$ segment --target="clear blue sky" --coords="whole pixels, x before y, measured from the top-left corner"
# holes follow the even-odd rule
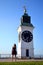
[[[27,9],[28,15],[32,16],[31,17],[31,21],[32,23],[35,27],[33,32],[34,38],[34,53],[37,54],[43,54],[43,0],[0,0],[0,53],[11,53],[11,50],[14,43],[18,44],[18,34],[17,29],[20,24],[20,19],[24,12],[23,11],[23,6],[25,5]]]

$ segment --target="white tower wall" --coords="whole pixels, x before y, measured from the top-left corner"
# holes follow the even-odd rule
[[[29,51],[29,57],[28,58],[31,57],[33,58],[34,56],[34,50],[33,43],[33,39],[30,43],[29,41],[28,43],[23,41],[21,37],[19,42],[18,40],[18,49],[17,50],[19,59],[20,58],[27,58],[26,56],[26,49],[30,50]],[[19,26],[18,31],[18,36],[20,32],[20,36],[21,35],[23,31],[27,30],[31,32],[33,35],[33,31],[34,27],[24,26]]]

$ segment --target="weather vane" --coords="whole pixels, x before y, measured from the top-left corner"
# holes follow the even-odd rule
[[[28,12],[27,11],[25,6],[23,7],[24,9],[24,13]]]

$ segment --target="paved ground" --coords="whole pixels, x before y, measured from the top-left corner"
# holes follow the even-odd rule
[[[22,61],[20,62],[25,61],[43,61],[43,59],[16,59],[16,62],[19,62]],[[13,59],[0,59],[0,62],[12,62],[12,60]],[[15,58],[13,61],[14,62],[15,62]]]

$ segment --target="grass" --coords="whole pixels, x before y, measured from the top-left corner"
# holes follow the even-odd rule
[[[43,65],[43,61],[28,61],[30,62],[27,61],[25,62],[0,62],[0,65]]]

